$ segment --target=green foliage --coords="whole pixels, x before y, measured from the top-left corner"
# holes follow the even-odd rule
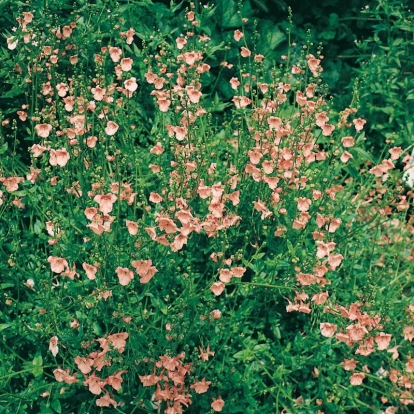
[[[320,25],[314,33],[296,25],[305,14],[289,14],[283,0],[219,1],[214,5],[166,4],[149,0],[110,2],[37,1],[30,4],[2,1],[5,40],[1,49],[0,220],[0,412],[21,413],[181,413],[255,413],[259,412],[334,413],[410,412],[412,405],[412,340],[414,335],[412,221],[409,195],[404,194],[397,165],[401,150],[389,135],[380,155],[371,152],[363,129],[386,131],[404,116],[398,95],[402,84],[395,67],[411,71],[411,28],[403,7],[384,2],[369,10],[379,22],[372,37],[361,43],[365,54],[373,45],[385,60],[374,77],[361,68],[360,81],[344,92],[335,104],[321,74],[323,64],[330,85],[336,88],[348,67],[332,60],[336,43],[353,37],[345,22],[358,6],[333,0],[311,8]],[[366,104],[373,81],[377,98],[394,107],[393,117],[379,121],[376,106]],[[382,75],[394,74],[398,79],[386,90]],[[324,60],[318,41],[333,45]],[[286,11],[277,23],[271,7]],[[409,143],[405,131],[397,144]],[[339,104],[352,101],[352,105],[340,111]]]

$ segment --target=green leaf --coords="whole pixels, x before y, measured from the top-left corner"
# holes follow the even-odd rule
[[[9,144],[5,143],[0,147],[0,155],[4,154],[7,150],[8,149],[8,145]]]
[[[35,222],[33,227],[34,229],[34,233],[38,235],[42,233],[42,230],[44,226],[43,227],[43,223],[38,220],[35,221],[37,222]]]
[[[9,324],[0,324],[0,331],[4,330],[5,329],[6,329],[12,325]]]
[[[32,362],[33,366],[33,375],[36,377],[42,375],[43,371],[43,362],[42,357],[40,354],[36,356],[35,357]]]
[[[218,0],[218,6],[220,18],[219,24],[224,28],[234,28],[238,27],[242,24],[240,15],[238,13],[237,3],[232,0]]]
[[[339,18],[338,14],[334,13],[331,13],[329,16],[329,27],[332,29],[336,29],[339,25]]]
[[[51,404],[51,406],[57,413],[61,414],[62,412],[62,410],[61,405],[59,400],[54,400]]]
[[[267,45],[267,49],[273,50],[283,42],[286,38],[286,36],[274,22],[267,20],[262,20],[260,24],[260,30],[261,38],[264,39]]]

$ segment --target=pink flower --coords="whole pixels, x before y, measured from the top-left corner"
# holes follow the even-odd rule
[[[3,184],[8,192],[13,192],[18,190],[18,185],[19,183],[24,181],[25,180],[21,177],[9,177],[3,180]]]
[[[350,161],[348,160],[353,158],[353,155],[347,151],[344,151],[341,156],[340,159],[343,163]]]
[[[201,394],[207,392],[211,383],[211,381],[206,381],[205,377],[204,379],[203,377],[202,381],[197,382],[190,386],[191,389],[194,389],[197,394]]]
[[[117,197],[114,194],[108,193],[109,194],[97,195],[94,197],[94,201],[98,203],[99,205],[99,209],[103,214],[107,214],[111,212],[112,211],[114,202],[117,201]]]
[[[183,49],[186,44],[187,44],[187,40],[184,38],[182,38],[178,37],[177,39],[176,37],[176,43],[177,47],[179,50]]]
[[[297,206],[299,211],[304,212],[309,210],[311,203],[312,203],[310,199],[303,197],[299,197],[298,200],[298,204]]]
[[[358,118],[353,120],[353,123],[355,127],[356,131],[361,131],[363,128],[366,122],[367,121],[361,118]]]
[[[216,309],[211,312],[213,316],[213,319],[217,319],[221,318],[221,311],[217,309]]]
[[[211,405],[211,407],[214,411],[219,412],[221,412],[225,403],[223,399],[219,395],[218,399],[212,398],[213,402]]]
[[[117,403],[115,400],[110,397],[109,393],[105,390],[106,394],[100,398],[96,400],[96,405],[99,407],[110,407],[110,405],[113,405],[114,408],[116,408],[118,404]]]
[[[122,51],[120,48],[116,47],[110,47],[109,49],[109,53],[111,58],[113,62],[117,62],[119,61],[121,56],[122,56]]]
[[[124,81],[124,82],[125,90],[126,88],[129,92],[133,92],[137,90],[138,86],[137,82],[135,77],[131,77],[131,78]]]
[[[48,257],[48,262],[50,263],[52,272],[60,274],[61,273],[67,269],[69,269],[68,262],[63,258],[51,256]]]
[[[77,365],[79,369],[83,374],[88,374],[90,371],[91,373],[92,368],[91,368],[94,362],[94,360],[90,358],[83,358],[79,356],[77,356],[74,361]]]
[[[134,277],[133,271],[127,268],[118,267],[115,271],[119,279],[119,283],[123,286],[127,286],[131,281]]]
[[[224,291],[225,287],[224,283],[220,282],[214,282],[210,288],[214,295],[219,296]]]
[[[342,145],[346,148],[353,147],[355,144],[354,138],[351,136],[346,136],[341,139]]]
[[[53,355],[55,358],[58,352],[58,338],[57,336],[53,336],[50,340],[49,346],[49,350]]]
[[[390,343],[392,336],[392,335],[384,333],[385,332],[380,332],[380,334],[375,337],[374,338],[374,339],[377,344],[378,350],[383,350],[387,349]]]
[[[33,153],[33,156],[37,158],[38,157],[45,151],[47,150],[47,148],[38,144],[33,144],[35,145],[32,145],[31,149]]]
[[[240,81],[236,78],[234,77],[229,80],[231,81],[229,81],[232,88],[232,89],[237,90],[238,86],[240,86]]]
[[[208,345],[206,351],[204,352],[202,348],[199,345],[199,349],[200,353],[198,357],[199,359],[200,357],[203,361],[207,361],[209,360],[209,356],[214,356],[215,354],[216,353],[210,350],[210,345]]]
[[[15,36],[11,36],[13,37],[7,38],[7,46],[9,50],[13,50],[17,47],[18,41],[18,39],[15,39]]]
[[[132,68],[133,60],[130,58],[123,58],[120,63],[120,68],[121,66],[122,71],[126,72],[131,70]]]
[[[130,235],[135,236],[137,234],[138,230],[138,223],[134,222],[135,221],[126,220],[126,224],[128,231]]]
[[[106,126],[105,131],[107,135],[112,136],[118,131],[119,127],[119,125],[112,121],[108,121]]]
[[[241,47],[241,56],[245,58],[249,57],[251,55],[251,51],[245,47]]]
[[[350,384],[353,385],[361,385],[364,378],[365,378],[365,374],[363,373],[355,373],[351,375],[350,380]]]
[[[401,154],[402,152],[402,148],[400,147],[394,147],[388,150],[391,155],[391,159],[393,160],[397,160]]]
[[[342,365],[346,371],[354,370],[355,369],[358,362],[353,358],[349,360],[345,359],[344,360],[340,365]]]
[[[53,149],[50,150],[50,156],[49,163],[53,166],[60,165],[58,166],[63,167],[66,165],[70,158],[70,154],[68,152],[65,148],[55,150]]]
[[[322,335],[329,338],[334,336],[335,333],[337,329],[337,325],[329,323],[320,323],[320,327],[321,333]]]
[[[95,280],[96,278],[96,273],[98,269],[98,268],[92,265],[85,263],[83,263],[82,266],[85,272],[87,277],[91,280]]]
[[[95,100],[98,101],[102,101],[104,98],[106,93],[106,89],[102,88],[98,85],[94,88],[91,88],[91,91]]]
[[[129,334],[125,332],[123,332],[114,334],[108,336],[108,342],[112,344],[112,346],[116,349],[121,353],[123,352],[126,344],[126,340],[129,336]]]
[[[408,326],[403,329],[404,337],[404,339],[410,342],[414,339],[414,326]]]
[[[241,40],[244,36],[244,34],[239,30],[235,30],[234,33],[234,38],[237,42]]]
[[[37,124],[35,127],[36,132],[39,137],[46,138],[48,137],[52,129],[52,126],[49,124]]]
[[[89,391],[93,394],[97,395],[101,394],[101,390],[105,383],[101,383],[101,382],[100,378],[95,375],[95,373],[93,373],[87,380],[83,382],[83,385],[88,386],[89,386]]]

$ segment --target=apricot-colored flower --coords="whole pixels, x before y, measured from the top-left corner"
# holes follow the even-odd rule
[[[220,282],[214,282],[210,288],[214,295],[218,296],[224,291],[225,287],[224,283]]]
[[[96,279],[96,275],[98,268],[92,265],[88,264],[84,262],[82,265],[87,277],[91,280],[95,280]]]
[[[93,95],[93,96],[96,101],[100,101],[104,99],[106,93],[106,89],[105,88],[101,88],[98,84],[96,87],[90,89]]]
[[[361,118],[358,118],[353,120],[353,123],[355,127],[356,131],[361,131],[366,123],[366,120],[365,120]]]
[[[391,155],[391,159],[393,160],[397,160],[401,154],[402,152],[402,148],[400,147],[394,147],[388,150]]]
[[[233,276],[238,278],[242,278],[245,272],[246,272],[246,268],[244,267],[233,267],[231,268],[232,274]]]
[[[241,31],[237,29],[237,30],[234,31],[234,38],[237,42],[241,40],[244,36],[244,35]]]
[[[380,332],[379,335],[375,336],[374,339],[377,344],[378,351],[379,350],[383,350],[387,349],[390,343],[392,336],[392,335],[384,333],[385,332]]]
[[[105,390],[105,395],[100,398],[96,400],[96,405],[99,407],[110,407],[111,405],[115,408],[116,408],[118,404],[117,403],[115,400],[110,397],[109,393]]]
[[[53,166],[60,165],[58,166],[63,167],[66,165],[70,158],[70,154],[68,152],[65,148],[55,150],[53,149],[50,150],[50,156],[49,163]]]
[[[119,283],[123,286],[127,286],[131,281],[134,277],[133,271],[127,268],[117,267],[116,271],[115,271],[119,279]]]
[[[329,292],[321,292],[321,293],[313,295],[312,300],[316,305],[320,305],[325,303],[329,295]]]
[[[176,43],[177,47],[179,50],[183,49],[186,44],[187,44],[187,40],[184,38],[179,37],[177,38],[176,39]]]
[[[207,361],[209,360],[209,356],[214,356],[215,354],[216,353],[210,350],[210,345],[208,345],[206,351],[204,352],[200,345],[199,348],[198,346],[200,353],[198,357],[199,359],[200,357],[203,361]]]
[[[131,70],[132,68],[133,60],[130,58],[122,58],[120,62],[120,66],[123,72],[126,72]]]
[[[90,371],[91,373],[92,368],[91,368],[94,362],[94,360],[90,358],[83,358],[79,356],[77,356],[74,360],[74,361],[77,365],[79,369],[83,374],[88,374]]]
[[[92,373],[87,380],[83,382],[83,385],[88,386],[89,386],[89,391],[93,394],[97,395],[101,394],[103,383],[101,383],[101,379],[94,374],[96,373]]]
[[[45,124],[37,124],[35,127],[36,132],[39,137],[46,138],[48,137],[52,129],[52,126],[49,124],[43,123]]]
[[[403,329],[404,337],[404,339],[410,342],[414,339],[414,326],[408,326]]]
[[[235,105],[238,109],[246,107],[252,103],[252,100],[248,98],[245,96],[234,96],[232,99]]]
[[[335,126],[330,124],[324,124],[322,127],[322,135],[326,136],[330,136],[335,128]]]
[[[232,89],[237,90],[238,86],[240,86],[240,81],[236,78],[234,77],[229,80],[231,81],[229,81],[232,88]]]
[[[112,121],[108,121],[106,126],[105,131],[107,135],[112,136],[118,131],[119,127],[119,125]]]
[[[130,235],[135,236],[137,234],[138,230],[138,223],[133,221],[127,220],[126,219],[126,224],[128,231]]]
[[[109,335],[107,339],[108,339],[109,343],[111,343],[113,347],[119,351],[121,353],[123,352],[126,344],[126,340],[129,336],[129,334],[125,332],[120,332],[122,333],[118,333],[110,335]]]
[[[341,155],[340,160],[344,163],[348,162],[349,160],[353,158],[353,155],[347,151],[344,151]]]
[[[346,148],[353,147],[355,145],[355,141],[353,137],[351,136],[346,136],[341,139],[342,145]]]
[[[3,184],[8,192],[13,192],[18,190],[18,185],[19,183],[24,181],[24,178],[20,177],[8,177],[3,180]]]
[[[47,260],[50,263],[52,272],[60,274],[64,271],[69,268],[67,260],[63,258],[51,256],[49,256]]]
[[[113,62],[118,62],[120,59],[122,55],[122,51],[120,48],[116,47],[110,47],[109,50],[110,58],[111,58]]]
[[[330,323],[320,323],[320,326],[321,334],[326,337],[333,337],[337,329],[337,325]]]
[[[358,363],[358,361],[353,358],[349,359],[351,360],[344,359],[344,361],[339,365],[342,365],[346,371],[350,371],[355,369]]]
[[[59,350],[58,347],[58,338],[57,336],[53,336],[50,340],[49,347],[49,351],[56,357],[57,354]]]
[[[13,50],[17,47],[18,41],[15,36],[11,36],[13,37],[7,38],[7,46],[9,50]]]
[[[207,392],[211,383],[211,381],[206,381],[205,377],[204,379],[203,377],[202,381],[197,382],[190,386],[191,389],[194,389],[197,394],[201,394]]]
[[[308,211],[312,202],[311,201],[311,200],[305,197],[299,197],[297,207],[299,211],[303,212]]]
[[[218,399],[212,398],[213,402],[211,405],[211,407],[214,411],[219,412],[221,412],[225,404],[224,400],[219,395]]]
[[[132,93],[133,92],[137,90],[138,86],[137,82],[135,77],[132,77],[124,81],[124,83],[125,89]]]
[[[108,193],[109,194],[97,195],[94,197],[94,201],[98,203],[99,205],[99,209],[103,214],[107,214],[111,212],[113,208],[113,204],[117,201],[117,197],[114,194]]]
[[[156,385],[160,378],[154,374],[149,374],[151,375],[139,376],[139,377],[144,387]]]
[[[240,53],[242,57],[246,58],[250,56],[251,55],[251,51],[247,48],[245,47],[241,47],[241,53]]]
[[[350,378],[350,384],[353,385],[361,385],[364,378],[365,378],[365,374],[363,373],[353,373]]]
[[[159,217],[159,218],[155,220],[158,222],[160,230],[164,230],[167,234],[171,234],[177,232],[178,230],[177,226],[176,225],[172,219],[165,217]]]

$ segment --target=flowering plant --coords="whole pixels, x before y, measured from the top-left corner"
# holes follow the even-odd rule
[[[394,170],[403,149],[393,146],[378,163],[367,162],[363,148],[365,120],[352,105],[338,114],[333,111],[322,79],[322,51],[310,52],[307,45],[300,56],[282,55],[277,62],[267,61],[259,43],[245,37],[246,18],[234,32],[229,49],[213,42],[201,23],[212,14],[212,9],[191,7],[180,13],[182,31],[176,37],[159,32],[137,45],[138,33],[113,13],[100,24],[110,29],[90,56],[83,53],[85,17],[53,22],[44,33],[36,23],[36,13],[24,12],[17,18],[19,28],[6,42],[17,63],[17,75],[23,75],[25,55],[31,54],[25,77],[24,104],[8,118],[2,119],[4,147],[1,175],[1,231],[4,240],[1,267],[6,292],[3,306],[6,368],[1,376],[9,390],[0,399],[11,410],[81,410],[106,407],[123,412],[149,412],[255,412],[263,406],[266,412],[346,412],[376,409],[389,413],[412,405],[413,361],[410,349],[414,336],[413,305],[408,298],[413,255],[408,242],[413,230],[411,219],[407,220],[408,200],[401,192],[399,175]],[[220,82],[227,82],[233,96],[223,102],[209,80],[218,69]],[[214,60],[230,49],[236,63]],[[21,409],[9,395],[20,393],[26,404]],[[17,346],[11,349],[7,342],[16,340]]]

